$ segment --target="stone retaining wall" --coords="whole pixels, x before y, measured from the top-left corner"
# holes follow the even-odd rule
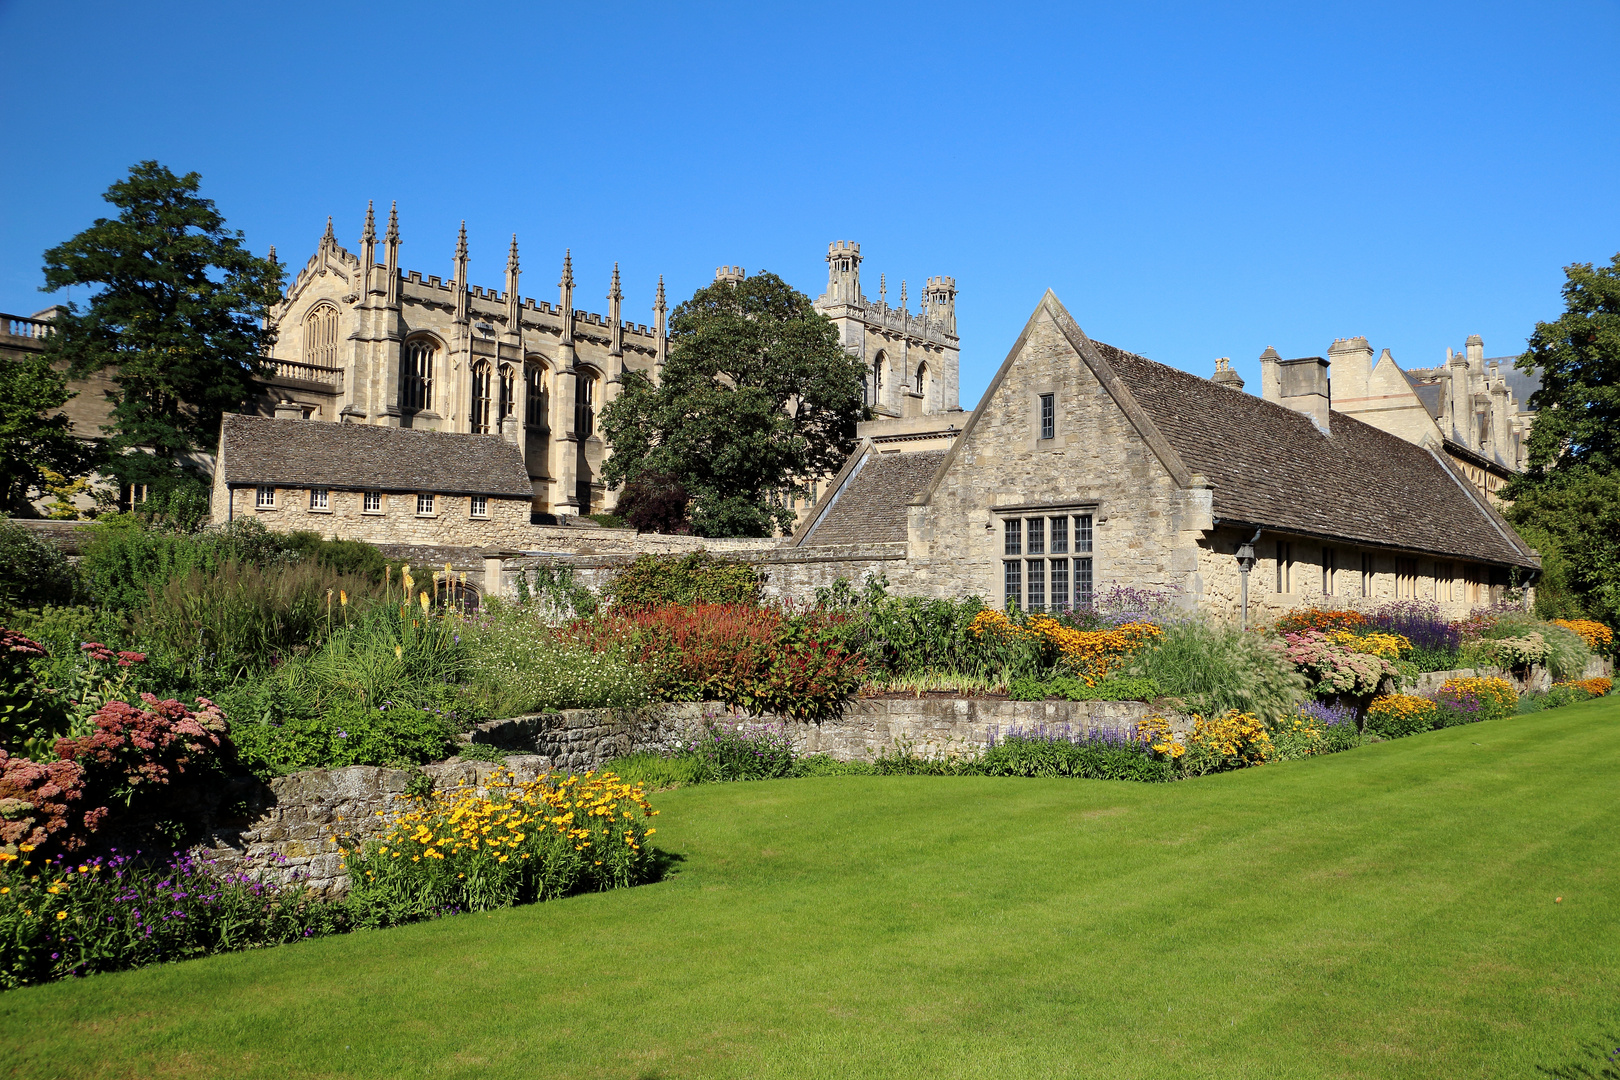
[[[1011,733],[1043,725],[1078,731],[1129,731],[1153,710],[1141,702],[1019,702],[996,699],[889,698],[853,700],[842,717],[818,723],[749,717],[720,703],[672,703],[627,710],[574,710],[522,716],[483,724],[472,733],[472,741],[513,751],[504,764],[523,782],[554,770],[584,771],[615,757],[642,751],[668,753],[700,731],[706,718],[765,724],[782,723],[799,754],[826,754],[840,760],[867,760],[906,744],[925,756],[971,751]],[[235,795],[246,808],[242,818],[216,828],[202,847],[226,869],[249,869],[276,883],[306,882],[323,895],[336,895],[348,888],[338,849],[381,834],[391,813],[403,809],[412,773],[404,770],[356,766],[338,769],[303,771],[262,784],[244,780]],[[499,765],[454,759],[422,768],[439,790],[463,784],[481,785]],[[1169,715],[1173,726],[1185,728],[1185,718]]]

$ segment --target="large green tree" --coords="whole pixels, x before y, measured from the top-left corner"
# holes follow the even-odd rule
[[[177,175],[153,160],[133,165],[127,178],[113,184],[103,197],[120,211],[115,219],[100,218],[77,236],[45,253],[45,291],[88,285],[94,292],[84,312],[72,305],[57,318],[47,355],[67,360],[73,378],[111,367],[111,422],[106,427],[109,468],[123,483],[144,483],[161,490],[187,477],[190,455],[215,449],[222,413],[239,409],[247,402],[269,339],[263,317],[279,293],[282,275],[277,263],[251,254],[240,231],[230,232],[212,200],[199,197],[199,174]]]
[[[0,511],[14,516],[33,516],[32,501],[47,494],[47,472],[53,472],[63,477],[74,477],[88,470],[97,455],[94,447],[72,436],[68,418],[58,411],[71,396],[65,375],[55,369],[47,357],[31,355],[12,359],[0,359]]]
[[[1620,257],[1617,253],[1608,265],[1576,264],[1565,268],[1564,313],[1554,322],[1538,322],[1516,367],[1540,373],[1541,387],[1528,402],[1536,414],[1528,443],[1529,468],[1504,491],[1514,503],[1508,513],[1515,526],[1544,554],[1545,578],[1537,605],[1544,615],[1586,614],[1620,626]]]
[[[692,530],[704,536],[765,536],[793,525],[792,500],[816,481],[835,473],[855,445],[855,423],[865,415],[862,363],[844,352],[832,321],[814,311],[810,299],[772,274],[763,273],[735,282],[717,282],[699,290],[673,312],[670,325],[671,352],[657,386],[643,372],[625,371],[620,397],[602,411],[601,427],[613,450],[603,475],[610,487],[650,474],[679,484],[689,496]]]

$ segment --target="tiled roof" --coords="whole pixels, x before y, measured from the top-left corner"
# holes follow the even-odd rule
[[[801,543],[807,545],[830,545],[900,542],[907,540],[907,504],[925,491],[934,473],[947,454],[946,450],[882,453],[869,449],[834,495],[833,499]]]
[[[1096,346],[1191,471],[1203,474],[1213,485],[1214,517],[1268,528],[1503,564],[1535,566],[1538,562],[1514,532],[1440,455],[1340,413],[1331,413],[1329,437],[1302,413],[1098,342]]]
[[[221,447],[226,484],[396,491],[414,491],[532,498],[533,488],[517,448],[498,436],[455,434],[368,425],[264,418],[233,414],[223,417]]]

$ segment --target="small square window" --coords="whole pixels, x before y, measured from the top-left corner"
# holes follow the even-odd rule
[[[1044,440],[1055,438],[1055,394],[1043,394],[1039,396],[1040,410],[1040,438]]]
[[[275,505],[275,488],[270,486],[261,486],[257,488],[255,508],[273,508]]]
[[[309,497],[309,508],[313,511],[329,511],[329,491],[325,489],[311,489]]]
[[[477,518],[484,518],[488,516],[488,501],[486,496],[472,496],[470,500],[470,516]]]
[[[417,495],[417,509],[416,511],[418,516],[432,516],[434,513],[434,495],[430,493],[422,493]]]
[[[363,495],[363,502],[362,509],[364,513],[382,513],[382,497],[380,492],[365,492]]]

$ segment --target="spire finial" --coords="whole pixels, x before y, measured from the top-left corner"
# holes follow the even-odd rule
[[[514,272],[518,271],[519,267],[518,247],[516,235],[517,234],[513,233],[509,253],[508,270]]]
[[[333,220],[331,215],[329,215],[325,231],[322,238],[323,245],[335,242],[335,236],[333,228]]]
[[[880,273],[880,299],[882,306],[886,307],[886,273]]]
[[[655,305],[655,311],[660,311],[666,308],[666,300],[664,280],[660,273],[657,287]]]
[[[621,299],[622,295],[620,284],[619,264],[615,261],[610,291],[607,298],[611,300]]]
[[[565,249],[565,257],[562,280],[558,283],[560,287],[572,287],[574,284],[571,265],[571,249]]]
[[[273,244],[269,246],[268,261],[273,264],[277,263],[276,247]]]
[[[907,310],[907,283],[905,279],[902,279],[900,297],[901,295],[901,306],[902,311]]]
[[[374,242],[376,237],[374,215],[374,205],[372,200],[368,200],[368,205],[362,235],[362,242]]]
[[[399,243],[399,235],[397,213],[397,200],[391,203],[391,207],[385,240],[392,245]]]
[[[456,250],[456,256],[457,260],[465,260],[468,256],[468,250],[465,224],[465,220],[463,219],[460,226]]]

